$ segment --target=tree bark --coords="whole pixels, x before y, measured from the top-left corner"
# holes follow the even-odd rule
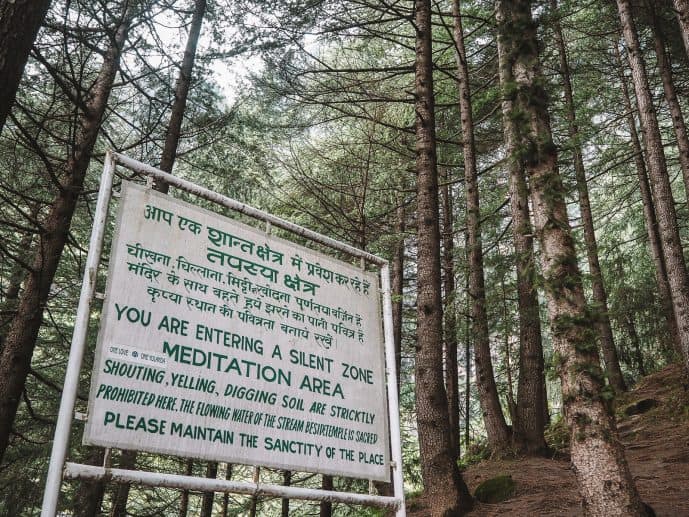
[[[220,512],[221,517],[228,517],[229,503],[229,493],[225,492],[222,499],[221,514]],[[226,471],[225,480],[231,480],[232,476],[232,464],[228,463],[226,465]]]
[[[677,143],[679,159],[686,193],[689,197],[689,136],[680,104],[677,95],[672,75],[672,66],[665,45],[665,38],[662,31],[661,21],[655,13],[657,2],[647,2],[650,19],[655,52],[657,59],[658,71],[662,81],[664,94],[669,110]]]
[[[480,207],[472,110],[470,95],[469,78],[461,19],[461,9],[459,0],[453,0],[454,34],[458,72],[459,105],[461,122],[465,178],[467,243],[468,264],[470,277],[468,295],[472,301],[472,326],[471,331],[474,341],[474,355],[476,370],[476,383],[489,445],[495,453],[509,448],[510,434],[502,410],[495,381],[491,355],[485,293],[485,285],[480,224]]]
[[[573,155],[576,182],[586,250],[596,312],[595,325],[600,338],[600,345],[603,356],[609,383],[618,394],[626,391],[626,386],[620,366],[617,350],[615,345],[610,321],[606,290],[599,260],[598,249],[581,146],[574,102],[571,74],[567,57],[567,50],[558,16],[555,14],[553,26],[555,39],[559,54],[560,74],[563,85],[568,132]],[[551,0],[552,13],[557,13],[557,0]]]
[[[662,248],[674,311],[680,337],[685,369],[689,369],[689,277],[684,259],[677,221],[675,206],[663,148],[662,140],[647,76],[645,63],[641,51],[629,0],[617,0],[617,4],[623,33],[626,42],[641,123],[643,138],[647,154],[648,166],[648,173],[654,200]]]
[[[281,517],[289,517],[289,513],[290,501],[288,498],[282,498],[281,503]],[[291,484],[291,471],[285,470],[283,473],[283,486],[289,487]]]
[[[444,325],[443,331],[444,343],[445,384],[448,400],[449,422],[451,441],[456,459],[460,458],[459,395],[458,360],[457,350],[458,346],[456,322],[456,318],[454,266],[454,231],[452,201],[449,184],[450,177],[446,168],[443,175],[444,186],[441,188],[442,200],[443,230],[442,240],[443,244],[443,263]]]
[[[105,481],[101,480],[97,481],[90,481],[82,480],[74,504],[74,517],[96,517],[100,514],[102,502],[105,490]],[[89,454],[85,462],[86,464],[99,466],[103,464],[104,456],[104,449],[101,447],[89,447]]]
[[[464,428],[465,442],[465,448],[469,448],[471,425],[471,366],[472,362],[471,357],[471,352],[473,345],[470,333],[471,321],[470,311],[471,301],[468,295],[466,298],[465,317],[464,326],[465,342],[464,346],[465,384],[464,402],[465,410],[465,424]],[[469,272],[467,267],[465,278],[465,292],[468,294]]]
[[[180,497],[180,503],[178,513],[179,517],[186,517],[188,512],[189,502],[189,490],[182,490]],[[189,459],[185,461],[185,470],[184,475],[191,476],[193,472],[193,460]]]
[[[673,0],[676,14],[679,25],[682,38],[687,55],[689,58],[689,0]]]
[[[513,422],[514,444],[518,449],[528,454],[538,455],[546,453],[547,447],[543,436],[546,422],[544,367],[539,303],[535,286],[536,268],[533,247],[533,232],[529,213],[528,190],[523,162],[515,159],[520,139],[518,134],[519,128],[511,116],[514,109],[513,101],[509,93],[513,86],[512,64],[509,60],[514,51],[506,46],[512,44],[500,31],[497,38],[500,82],[502,90],[502,118],[508,155],[512,157],[509,162],[509,190],[513,237],[516,259],[518,311],[520,331],[519,378],[517,389],[517,419]],[[507,13],[500,12],[503,20]]]
[[[682,350],[678,327],[675,318],[665,262],[663,255],[661,242],[658,230],[658,224],[641,143],[637,130],[634,115],[635,110],[632,105],[626,78],[623,71],[622,60],[616,43],[614,49],[618,68],[624,106],[627,114],[627,121],[629,129],[637,174],[649,244],[652,259],[655,266],[655,273],[658,290],[658,297],[662,307],[665,320],[672,346],[678,355],[682,357]]]
[[[207,5],[206,0],[195,0],[193,13],[182,62],[175,89],[175,96],[171,111],[170,119],[167,127],[165,141],[160,165],[160,169],[166,172],[171,172],[175,162],[188,95],[191,83],[191,78],[196,55],[197,46]],[[154,181],[154,188],[163,193],[167,193],[170,185],[161,181]]]
[[[3,299],[0,305],[0,354],[4,345],[5,338],[11,323],[16,314],[18,304],[20,297],[21,288],[27,276],[27,270],[25,266],[19,262],[15,262],[10,274],[8,285]],[[29,251],[34,237],[34,233],[26,233],[21,239],[17,248],[19,252]],[[33,217],[37,216],[37,208],[31,211]]]
[[[513,377],[512,362],[511,358],[512,354],[510,340],[512,336],[512,330],[507,328],[503,331],[504,347],[503,351],[505,359],[504,363],[507,383],[506,397],[508,409],[511,421],[515,423],[517,416],[516,399],[514,395]],[[505,322],[510,318],[510,310],[507,303],[507,290],[505,284],[505,276],[503,273],[500,280],[501,285],[502,313],[502,317]]]
[[[524,162],[530,183],[535,231],[540,243],[546,297],[558,372],[561,379],[565,418],[571,431],[571,456],[586,514],[601,517],[611,515],[642,516],[647,514],[637,492],[617,437],[613,418],[604,399],[604,379],[600,366],[595,334],[590,328],[591,316],[587,309],[565,202],[565,192],[558,169],[556,148],[552,140],[543,76],[540,71],[536,23],[532,20],[530,0],[499,0],[499,10],[508,15],[499,21],[499,29],[506,38],[518,38],[519,45],[513,47],[513,75],[515,79],[513,117],[522,127],[518,158]]]
[[[10,112],[32,47],[40,27],[44,20],[50,4],[50,0],[16,0],[0,2],[0,134]]]
[[[423,478],[425,490],[433,504],[431,511],[433,517],[445,517],[461,515],[471,507],[471,499],[455,461],[450,436],[447,397],[443,381],[442,346],[442,317],[439,214],[434,102],[431,30],[431,0],[418,0],[414,6],[416,42],[415,82],[417,201],[417,243],[418,249],[417,272],[417,345],[415,370],[417,419]]]
[[[331,517],[332,515],[333,506],[331,502],[324,501],[320,503],[319,510],[319,517]],[[333,476],[323,475],[322,477],[321,490],[334,490]]]
[[[126,517],[127,513],[126,509],[130,490],[130,483],[122,483],[117,485],[110,514],[110,517]],[[118,468],[126,470],[132,470],[136,468],[137,451],[129,450],[123,450],[120,458]]]
[[[214,492],[204,492],[203,497],[201,511],[201,517],[212,517],[213,509],[214,498],[215,494]],[[214,480],[217,476],[218,468],[218,462],[208,462],[206,472],[206,477]]]
[[[258,498],[255,494],[250,501],[249,513],[249,517],[257,517],[257,512]],[[254,483],[259,483],[260,479],[260,467],[253,467],[253,475],[252,479]]]
[[[103,63],[97,78],[90,90],[83,115],[80,120],[74,147],[66,163],[63,182],[44,223],[22,297],[6,338],[0,359],[0,461],[4,455],[9,442],[12,426],[29,370],[36,340],[53,279],[66,242],[71,222],[83,184],[108,100],[119,65],[121,53],[135,10],[135,3],[128,6],[115,32],[110,46],[105,53]]]
[[[621,324],[628,336],[630,340],[636,366],[640,376],[645,376],[647,372],[646,371],[643,358],[641,343],[635,325],[633,315],[627,311],[621,318]]]

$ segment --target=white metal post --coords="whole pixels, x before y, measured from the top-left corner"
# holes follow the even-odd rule
[[[392,300],[389,263],[381,265],[381,285],[383,297],[383,315],[385,350],[387,373],[387,386],[391,451],[392,459],[394,463],[393,478],[394,496],[400,500],[400,504],[396,512],[396,517],[406,517],[406,512],[404,498],[404,487],[403,483],[401,439],[399,411],[399,400],[397,386],[397,371],[395,351],[392,310]]]
[[[85,272],[81,290],[60,406],[54,437],[43,501],[41,517],[55,517],[62,480],[62,471],[67,453],[82,361],[84,355],[91,303],[95,290],[97,278],[97,272],[100,260],[115,167],[114,157],[108,150],[106,157],[98,195],[93,227],[90,239]]]

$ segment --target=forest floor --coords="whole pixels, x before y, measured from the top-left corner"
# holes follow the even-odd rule
[[[689,517],[689,411],[689,398],[688,387],[680,365],[672,365],[642,379],[634,388],[617,402],[618,428],[620,440],[624,444],[628,461],[642,499],[654,509],[657,516]],[[477,503],[469,516],[583,516],[575,478],[568,459],[519,458],[505,460],[485,460],[464,470],[463,476],[472,494],[478,485],[484,481],[500,475],[511,475],[515,483],[515,494],[503,503],[490,504]],[[429,515],[427,502],[421,497],[408,503],[408,516],[413,517],[425,517]],[[625,410],[635,404],[649,399],[657,402],[656,406],[640,414],[628,415]]]

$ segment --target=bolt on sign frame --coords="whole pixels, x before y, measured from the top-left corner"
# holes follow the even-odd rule
[[[59,495],[63,479],[109,480],[148,486],[285,498],[356,504],[396,510],[396,517],[406,517],[403,492],[402,461],[398,395],[396,383],[396,367],[392,321],[392,307],[389,264],[382,258],[287,221],[113,151],[107,151],[97,201],[95,214],[66,373],[45,488],[41,517],[52,517],[56,515]],[[390,439],[392,480],[395,494],[390,497],[257,483],[243,482],[110,468],[107,464],[101,467],[66,462],[71,427],[74,411],[81,368],[86,346],[86,338],[101,257],[114,176],[117,164],[138,174],[163,181],[174,187],[221,206],[288,231],[309,240],[360,259],[380,268],[385,355],[388,419]]]

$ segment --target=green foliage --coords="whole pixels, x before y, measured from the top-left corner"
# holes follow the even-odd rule
[[[553,351],[550,362],[546,362],[547,370],[549,380],[554,380],[557,376],[563,367],[565,363],[565,358],[558,351]]]
[[[241,0],[236,2],[212,2],[187,110],[175,174],[388,258],[401,237],[405,240],[405,290],[393,299],[404,303],[401,409],[405,481],[412,488],[421,486],[421,461],[415,426],[414,374],[416,267],[414,200],[414,29],[409,20],[412,4],[367,4],[339,2]],[[523,35],[539,30],[545,79],[525,88],[514,82],[498,86],[492,1],[463,2],[480,177],[481,219],[490,332],[498,390],[505,405],[518,383],[519,319],[506,168],[514,160],[527,165],[557,154],[562,177],[551,172],[533,180],[545,188],[547,201],[561,198],[564,182],[571,224],[577,227],[579,215],[574,207],[572,154],[575,144],[582,146],[613,330],[627,379],[659,368],[674,358],[657,293],[622,103],[617,65],[611,60],[611,37],[582,38],[581,33],[616,34],[617,21],[609,6],[562,1],[557,14],[539,6],[541,27],[529,22],[512,35],[517,48],[534,56],[539,48]],[[0,514],[33,515],[38,510],[51,439],[73,324],[104,149],[113,147],[153,165],[158,162],[191,0],[151,1],[133,31],[70,232],[68,245],[55,278],[11,444],[0,471]],[[13,272],[32,255],[49,206],[60,187],[64,165],[76,147],[73,138],[86,92],[95,79],[111,25],[122,4],[113,0],[59,2],[54,4],[32,58],[11,120],[0,138],[0,300],[4,303]],[[454,224],[456,293],[447,297],[458,318],[457,338],[461,346],[473,343],[467,316],[472,302],[463,286],[467,273],[463,235],[465,227],[463,169],[451,18],[446,12],[434,18],[434,64],[439,164],[448,177]],[[514,157],[506,158],[500,101],[518,97],[551,114],[554,140],[540,136],[522,143]],[[550,329],[544,308],[541,316],[548,380],[553,381],[566,360],[561,351],[552,351],[551,338],[582,332],[573,344],[579,354],[596,355],[595,323],[598,312],[559,316]],[[559,83],[550,72],[559,66],[550,41],[552,15],[566,15],[565,31],[571,64],[579,136],[570,139]],[[550,294],[579,287],[581,268],[588,299],[590,288],[578,229],[579,256],[565,255],[547,271],[531,271],[533,284]],[[130,514],[169,514],[178,502],[178,491],[132,488]],[[689,238],[689,220],[668,113],[660,114],[683,236]],[[462,455],[460,466],[467,467],[488,457],[475,388],[470,388],[469,415],[462,415],[478,438]],[[213,73],[222,58],[229,68],[251,67],[242,91],[229,102]],[[678,83],[687,81],[686,57],[673,16],[663,10]],[[136,467],[180,473],[182,460],[143,454]],[[567,451],[570,433],[559,418],[546,431],[547,444],[556,451]],[[84,411],[96,328],[90,333],[77,410]],[[64,484],[63,509],[71,512],[80,485]],[[670,402],[676,418],[689,418],[689,403],[679,395]],[[70,456],[82,460],[81,426],[74,426]],[[605,375],[597,366],[585,363],[577,369],[603,385]],[[379,511],[336,506],[338,515],[380,515]],[[395,229],[397,206],[405,207],[407,229],[400,235]],[[229,503],[235,516],[248,509],[248,499],[234,496]],[[314,514],[315,503],[292,503],[293,515]],[[514,110],[509,116],[522,128],[532,123],[524,110]],[[339,479],[337,488],[366,491],[365,483]],[[548,395],[555,407],[562,407],[557,384],[550,382]],[[261,501],[263,514],[275,515],[280,501]],[[318,479],[306,474],[295,479],[300,486],[318,486]],[[460,376],[465,382],[471,358],[460,354]],[[610,401],[613,392],[605,388],[585,395]],[[261,480],[280,483],[280,473],[265,471]],[[236,466],[235,479],[251,479],[250,470]],[[107,487],[103,513],[111,507],[114,486]],[[549,214],[547,225],[563,227],[568,223]],[[262,56],[263,65],[254,66],[244,52]],[[191,512],[199,512],[199,497],[191,498]],[[203,464],[196,464],[194,474],[204,475]],[[109,226],[105,254],[112,233]]]
[[[423,489],[419,489],[405,494],[405,498],[406,508],[408,512],[417,511],[423,509],[423,505],[421,504],[420,500],[423,495]]]
[[[458,463],[461,469],[469,467],[489,458],[491,454],[491,451],[486,442],[482,440],[473,442],[469,445],[468,449],[464,451]]]
[[[550,449],[557,453],[564,454],[568,453],[570,440],[570,431],[563,417],[559,416],[554,419],[546,429],[544,435],[547,444]]]

